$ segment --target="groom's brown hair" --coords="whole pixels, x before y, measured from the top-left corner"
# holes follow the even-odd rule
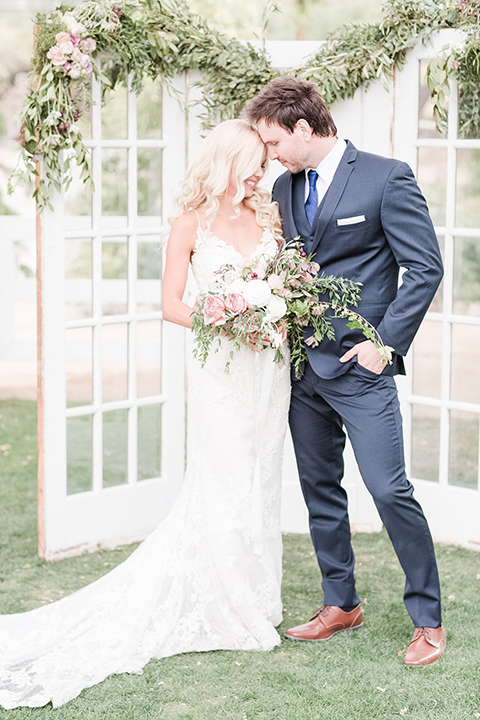
[[[321,137],[328,137],[337,135],[337,129],[332,117],[321,96],[317,85],[302,78],[284,76],[275,79],[268,83],[262,90],[246,107],[244,113],[249,122],[255,125],[262,119],[268,124],[276,124],[292,133],[298,120],[303,119],[307,121],[315,134]]]

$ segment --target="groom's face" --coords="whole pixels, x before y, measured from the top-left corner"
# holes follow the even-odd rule
[[[305,120],[299,120],[292,133],[275,123],[268,124],[262,119],[256,125],[258,131],[267,148],[269,158],[273,160],[277,160],[292,173],[297,173],[310,166],[310,159],[311,149],[310,138],[312,134],[312,129]]]

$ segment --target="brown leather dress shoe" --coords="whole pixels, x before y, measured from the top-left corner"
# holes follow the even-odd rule
[[[305,641],[314,641],[325,640],[338,633],[345,630],[358,630],[362,625],[362,610],[360,604],[349,612],[343,611],[340,607],[334,606],[322,606],[315,614],[308,623],[288,629],[285,634],[287,638]]]
[[[446,643],[446,633],[444,628],[441,626],[437,628],[425,627],[416,628],[412,640],[409,645],[404,662],[405,666],[425,666],[433,663],[443,655]]]

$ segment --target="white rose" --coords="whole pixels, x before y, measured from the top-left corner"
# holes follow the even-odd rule
[[[90,63],[90,59],[89,55],[85,54],[82,54],[80,60],[78,61],[81,67],[85,69]]]
[[[64,55],[68,55],[72,54],[74,48],[73,43],[69,40],[70,41],[62,42],[59,46],[61,51]]]
[[[271,297],[271,290],[267,282],[257,279],[245,283],[243,295],[248,304],[259,307],[266,306]]]
[[[77,79],[79,78],[81,73],[81,69],[79,65],[75,65],[68,71],[68,75],[73,79]]]
[[[75,18],[72,13],[66,12],[63,17],[63,19],[67,27],[71,34],[78,36],[82,33],[86,32],[86,28],[83,24],[78,22]]]
[[[238,278],[230,282],[227,286],[227,292],[230,293],[243,294],[246,285],[247,285],[246,281],[240,278]]]
[[[287,305],[285,301],[282,297],[277,296],[273,295],[267,305],[266,310],[266,319],[272,322],[276,322],[282,318],[286,314],[287,310]]]

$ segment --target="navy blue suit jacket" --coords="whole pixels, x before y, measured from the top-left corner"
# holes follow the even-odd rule
[[[403,357],[407,352],[443,276],[442,262],[437,240],[425,200],[408,165],[403,162],[359,151],[347,140],[347,146],[333,179],[317,211],[311,227],[307,221],[304,208],[305,172],[292,175],[288,170],[278,178],[273,189],[273,199],[279,203],[285,239],[301,236],[307,254],[314,253],[314,259],[326,275],[340,275],[363,284],[358,310],[379,332],[385,345],[395,348],[393,365],[385,367],[384,374],[404,373]],[[339,359],[350,347],[366,339],[359,330],[350,330],[342,318],[334,321],[336,341],[325,340],[316,348],[306,348],[313,371],[322,378],[333,378],[347,371],[351,363],[340,364]],[[398,283],[400,267],[405,269],[400,287]],[[307,329],[306,336],[313,334]]]

